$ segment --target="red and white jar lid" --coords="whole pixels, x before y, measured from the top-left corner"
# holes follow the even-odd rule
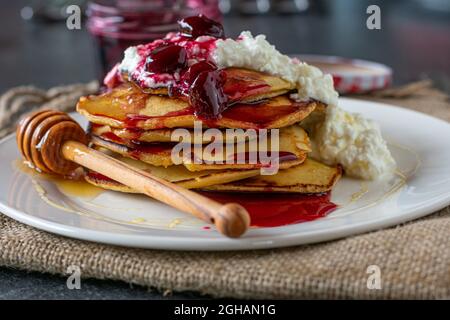
[[[339,93],[344,94],[364,93],[389,87],[392,82],[392,69],[385,65],[379,63],[356,59],[350,59],[332,56],[312,55],[295,55],[299,60],[315,66],[319,68],[325,73],[330,73],[333,77],[335,88]]]

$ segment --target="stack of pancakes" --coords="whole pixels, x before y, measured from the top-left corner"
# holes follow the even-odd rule
[[[330,167],[308,158],[311,147],[307,133],[299,124],[313,112],[323,110],[326,106],[316,101],[300,102],[289,99],[289,92],[293,90],[294,85],[280,78],[247,69],[229,68],[224,70],[226,79],[223,90],[228,97],[230,105],[219,118],[203,121],[203,126],[216,128],[223,131],[228,128],[237,129],[270,129],[279,128],[279,172],[273,175],[261,175],[261,163],[230,163],[226,161],[194,163],[191,156],[184,157],[181,164],[174,164],[171,154],[172,148],[180,141],[175,139],[172,134],[178,127],[187,129],[197,147],[205,149],[212,139],[202,136],[198,139],[194,137],[194,122],[198,119],[188,100],[170,95],[168,88],[142,89],[124,76],[124,82],[105,93],[81,98],[76,109],[90,121],[91,146],[130,165],[187,188],[214,191],[276,192],[319,193],[330,191],[341,175],[341,169],[337,167]],[[95,172],[87,172],[86,181],[102,188],[125,192],[135,191]],[[249,144],[248,137],[244,135],[232,141],[223,141],[224,144]],[[227,159],[237,155],[224,153]]]

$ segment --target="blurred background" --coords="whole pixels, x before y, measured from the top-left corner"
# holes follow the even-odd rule
[[[393,68],[395,85],[430,77],[440,89],[450,92],[450,0],[392,0],[388,1],[342,0],[161,0],[137,1],[136,11],[142,10],[146,13],[137,17],[123,8],[132,8],[130,0],[112,1],[116,11],[107,8],[108,1],[95,1],[94,5],[82,0],[48,0],[44,1],[0,0],[0,65],[2,72],[0,79],[0,92],[17,85],[31,84],[45,88],[55,85],[89,81],[101,77],[107,64],[121,55],[122,47],[134,42],[141,42],[160,35],[171,29],[177,18],[192,12],[203,12],[217,19],[222,19],[228,36],[236,36],[243,30],[251,30],[253,34],[264,33],[280,51],[290,54],[319,54],[371,60],[385,64]],[[69,30],[66,25],[66,8],[74,3],[82,8],[81,29]],[[368,30],[366,26],[366,8],[373,3],[381,8],[381,30]],[[136,18],[140,22],[135,26]]]

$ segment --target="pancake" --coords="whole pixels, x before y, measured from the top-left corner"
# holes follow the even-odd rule
[[[127,128],[116,128],[105,125],[101,125],[90,123],[89,131],[94,135],[99,136],[105,133],[110,132],[121,139],[152,143],[157,142],[177,142],[180,140],[175,136],[171,137],[175,129],[162,129],[146,130]],[[241,133],[237,132],[234,142],[240,142],[247,141],[251,138],[243,132]],[[212,138],[198,134],[198,143],[206,144],[212,142]],[[189,129],[188,131],[192,141],[194,141],[194,131]],[[220,139],[215,141],[221,141],[220,137],[216,137]],[[224,138],[227,143],[226,136]]]
[[[77,111],[93,123],[119,128],[127,128],[148,130],[179,127],[188,128],[194,128],[194,121],[199,120],[194,114],[193,108],[189,106],[188,102],[178,99],[145,93],[138,87],[130,83],[125,83],[104,94],[81,97],[77,105]],[[223,112],[221,119],[204,121],[203,124],[212,127],[239,128],[245,129],[250,128],[280,128],[289,126],[306,118],[320,103],[313,101],[297,102],[290,99],[288,95],[283,95],[252,104],[237,103],[231,106]]]
[[[145,130],[126,128],[117,128],[111,127],[107,125],[101,125],[90,123],[88,131],[92,134],[96,136],[101,136],[101,135],[109,132],[121,139],[128,140],[132,140],[151,143],[158,142],[177,142],[171,138],[174,129],[165,129]],[[208,141],[202,139],[202,143],[207,143]],[[191,132],[191,137],[193,134]]]
[[[119,160],[140,169],[171,182],[189,189],[200,189],[206,191],[231,192],[261,192],[304,193],[308,194],[315,193],[322,193],[330,191],[342,175],[342,171],[339,166],[335,167],[327,166],[311,159],[307,159],[303,164],[279,171],[276,175],[270,176],[259,176],[259,170],[236,170],[214,171],[205,171],[191,172],[181,165],[165,168],[154,166],[135,160],[123,157],[114,156]],[[97,173],[92,171],[88,171],[85,176],[85,180],[94,185],[105,189],[129,193],[138,193],[138,192],[122,184]]]
[[[109,155],[129,165],[163,179],[189,189],[196,188],[202,188],[216,184],[235,181],[255,176],[260,174],[259,170],[238,170],[210,171],[192,172],[188,170],[182,165],[172,166],[165,168],[151,165],[134,159],[126,158],[105,149],[100,149],[100,151]],[[120,183],[93,171],[87,170],[85,177],[86,181],[92,184],[105,189],[124,192],[137,193],[136,191]]]
[[[112,134],[104,134],[100,136],[91,135],[91,144],[100,147],[107,149],[124,156],[133,159],[140,160],[149,164],[157,166],[168,167],[174,165],[174,164],[171,158],[171,151],[175,144],[165,143],[161,143],[135,144],[123,140],[118,138]]]
[[[284,94],[289,91],[295,88],[295,85],[279,77],[270,75],[266,73],[262,73],[257,71],[239,68],[227,68],[223,70],[226,79],[223,88],[224,92],[231,103],[238,102],[254,102]],[[158,88],[151,88],[143,89],[143,91],[154,95],[163,95],[168,96],[169,92],[168,87],[160,87]],[[125,74],[123,78],[127,79],[128,78]]]
[[[145,162],[153,165],[166,167],[174,165],[171,154],[175,143],[143,143],[137,144],[133,141],[122,139],[116,136],[110,131],[99,136],[91,135],[91,143],[95,145],[108,149],[123,156]],[[300,126],[293,126],[279,130],[279,152],[280,160],[279,167],[283,169],[300,164],[305,160],[307,153],[311,151],[309,139],[305,131]],[[232,145],[228,144],[224,145],[224,151],[222,157],[215,157],[218,163],[221,159],[223,164],[217,163],[203,163],[199,164],[193,163],[191,154],[185,154],[181,161],[190,171],[211,170],[236,169],[252,169],[265,167],[260,161],[253,163],[225,163],[227,159],[234,159],[238,153],[253,151],[250,147],[254,145],[248,143]],[[203,152],[209,145],[201,146]],[[205,160],[214,160],[207,158]]]
[[[233,182],[229,183],[210,186],[202,189],[209,191],[240,192],[277,192],[300,193],[321,193],[330,191],[342,175],[342,170],[340,166],[332,167],[323,164],[314,160],[307,158],[303,164],[289,168],[285,170],[281,170],[276,174],[271,176],[267,175],[262,175],[243,180]]]
[[[311,151],[311,145],[306,131],[296,125],[285,128],[279,130],[279,168],[284,169],[303,163],[306,158],[307,153]],[[209,170],[229,168],[249,169],[257,167],[263,167],[259,164],[233,164],[235,163],[227,164],[209,164],[205,163],[199,164],[194,163],[189,159],[185,159],[184,165],[191,171]],[[246,144],[245,153],[258,151],[256,144],[254,145],[248,143]],[[237,150],[237,147],[226,155],[226,159],[232,158],[236,158]],[[267,149],[270,150],[270,139],[267,139],[268,145]],[[215,160],[212,158],[208,159],[206,156],[205,160]],[[252,148],[253,145],[256,148]]]

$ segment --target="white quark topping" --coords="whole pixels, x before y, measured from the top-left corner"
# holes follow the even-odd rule
[[[133,77],[133,79],[150,88],[155,87],[162,87],[166,86],[178,76],[177,74],[171,75],[167,74],[163,74],[155,76],[145,70],[141,61],[146,58],[140,55],[137,47],[130,47],[125,50],[124,54],[124,58],[119,65],[119,71],[127,73]],[[141,67],[138,66],[142,65]]]
[[[259,35],[255,37],[248,31],[243,31],[237,40],[230,39],[220,40],[216,40],[216,47],[212,54],[212,59],[220,68],[229,67],[241,67],[268,73],[274,75],[278,76],[290,82],[297,84],[298,93],[291,97],[297,100],[307,100],[312,98],[327,104],[337,105],[338,94],[334,89],[332,76],[328,75],[324,75],[320,69],[292,59],[286,55],[281,54],[276,48],[267,41],[265,35]]]
[[[122,72],[134,72],[137,68],[142,58],[140,56],[138,52],[137,47],[132,46],[132,47],[127,48],[124,53],[124,58],[120,64],[118,69]]]
[[[363,118],[361,115],[349,113],[335,106],[331,105],[327,107],[324,121],[313,123],[313,126],[307,129],[312,133],[311,139],[313,146],[313,152],[312,156],[330,165],[341,164],[347,174],[354,177],[372,180],[391,174],[395,171],[396,164],[387,147],[386,143],[382,137],[379,126],[371,120]]]

